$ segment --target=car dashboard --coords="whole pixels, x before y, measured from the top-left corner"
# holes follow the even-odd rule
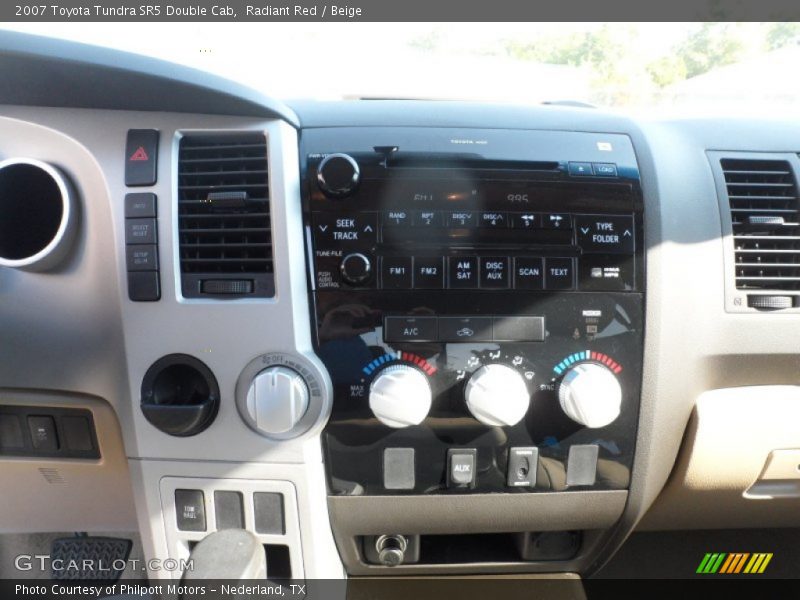
[[[598,572],[634,531],[796,526],[800,491],[797,375],[799,126],[783,119],[631,118],[594,109],[413,101],[279,102],[205,74],[115,52],[3,33],[0,70],[10,83],[0,93],[0,320],[3,324],[0,401],[0,485],[5,491],[2,531],[138,531],[146,557],[181,560],[210,532],[235,527],[249,530],[265,546],[273,577],[317,579],[384,575],[576,573],[588,577]],[[181,574],[153,570],[152,579]]]

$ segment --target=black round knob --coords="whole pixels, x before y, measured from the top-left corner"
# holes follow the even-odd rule
[[[345,282],[355,285],[363,282],[370,278],[372,267],[370,259],[362,253],[353,253],[344,256],[340,264],[340,272]]]
[[[328,155],[320,162],[317,171],[317,179],[318,185],[324,194],[331,198],[343,198],[353,193],[357,187],[360,180],[360,169],[357,162],[350,155],[337,153]]]

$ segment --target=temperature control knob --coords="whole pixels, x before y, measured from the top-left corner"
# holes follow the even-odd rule
[[[343,198],[354,192],[360,182],[360,169],[357,162],[347,154],[336,153],[327,155],[320,163],[317,170],[317,182],[320,189],[327,197],[337,199]]]
[[[517,424],[525,415],[530,405],[530,394],[522,375],[513,368],[499,364],[490,364],[482,367],[476,371],[468,381],[465,391],[465,395],[467,406],[474,417],[483,423],[490,426],[511,426]]]
[[[309,404],[309,392],[308,387],[302,376],[294,370],[281,366],[274,366],[263,370],[256,375],[247,393],[246,404],[249,415],[257,428],[267,434],[283,434],[293,429],[307,411]]]
[[[620,414],[622,391],[618,380],[610,370],[603,366],[592,363],[581,363],[571,368],[564,377],[560,385],[558,394],[560,404],[565,413],[573,420],[589,428],[597,428],[605,426],[613,422]]]
[[[395,365],[387,368],[380,372],[370,387],[369,400],[370,408],[378,419],[387,426],[395,428],[401,428],[419,424],[425,419],[430,409],[432,398],[431,388],[425,375],[416,368],[405,365]]]

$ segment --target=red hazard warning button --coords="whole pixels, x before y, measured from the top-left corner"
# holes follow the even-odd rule
[[[126,146],[125,185],[130,186],[147,186],[154,185],[157,180],[157,155],[159,135],[158,130],[148,129],[133,129],[128,131]]]

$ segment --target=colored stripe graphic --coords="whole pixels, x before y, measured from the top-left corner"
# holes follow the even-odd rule
[[[773,557],[773,553],[706,553],[697,568],[696,573],[701,574],[763,574],[767,566]]]

